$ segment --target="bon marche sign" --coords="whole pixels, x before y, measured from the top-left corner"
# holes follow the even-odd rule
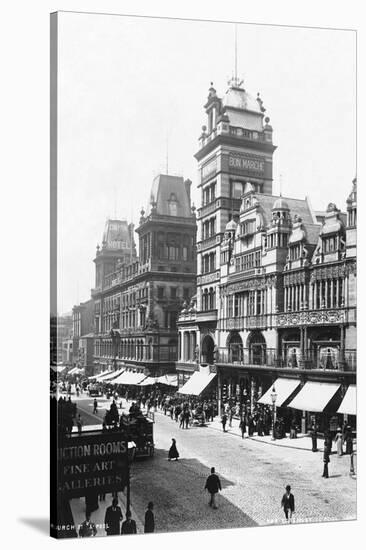
[[[265,170],[265,163],[263,158],[256,156],[241,154],[233,153],[229,152],[228,163],[229,171],[237,171],[247,173],[258,173],[263,175]]]
[[[128,472],[128,443],[121,432],[95,433],[87,433],[64,439],[58,442],[58,486],[64,497],[69,498],[80,497],[92,491],[107,493],[119,491],[126,485]]]

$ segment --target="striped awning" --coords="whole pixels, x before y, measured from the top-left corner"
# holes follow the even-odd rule
[[[136,373],[128,371],[125,371],[116,378],[110,381],[111,384],[135,385],[137,385],[143,380],[146,378],[146,375],[142,373]]]
[[[267,405],[272,405],[272,399],[273,387],[277,396],[275,401],[276,406],[281,406],[290,396],[300,384],[300,380],[296,379],[284,378],[277,378],[267,391],[257,402],[259,403]]]
[[[189,395],[193,395],[197,396],[201,394],[204,390],[217,375],[214,373],[207,373],[199,371],[195,371],[189,379],[178,391],[178,393]]]
[[[90,376],[89,379],[93,379],[97,381],[101,381],[103,380],[105,376],[109,375],[113,372],[109,370],[107,370],[103,372],[93,376]]]
[[[357,410],[356,402],[357,394],[356,385],[350,385],[347,390],[345,395],[339,408],[337,412],[341,414],[346,414],[357,415]]]
[[[115,378],[124,372],[125,368],[121,368],[121,369],[107,373],[100,381],[103,382],[109,381]]]
[[[294,398],[288,405],[288,407],[311,412],[323,412],[325,408],[340,387],[340,384],[336,384],[321,382],[308,381]]]
[[[168,374],[158,377],[157,382],[157,383],[162,384],[164,384],[168,386],[172,386],[177,387],[178,385],[178,378],[176,374]]]

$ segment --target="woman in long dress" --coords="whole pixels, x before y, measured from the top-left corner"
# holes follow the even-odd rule
[[[335,440],[337,452],[338,457],[342,456],[343,454],[343,437],[341,428],[338,428],[337,431],[335,438]]]
[[[168,460],[174,459],[177,461],[179,457],[179,453],[176,446],[176,441],[173,437],[172,439],[172,444],[169,450],[168,456]]]

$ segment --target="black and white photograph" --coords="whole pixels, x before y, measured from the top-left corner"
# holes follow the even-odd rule
[[[58,538],[193,531],[356,520],[357,437],[356,410],[356,245],[357,217],[356,112],[356,33],[351,30],[261,25],[247,23],[56,12],[51,15],[51,239],[51,352],[50,362],[51,424],[51,535]]]
[[[365,514],[363,485],[364,415],[362,404],[365,382],[362,355],[365,253],[362,246],[364,186],[364,20],[361,2],[266,0],[256,3],[243,1],[95,0],[17,0],[3,5],[0,38],[2,49],[2,273],[1,466],[2,479],[1,546],[43,548],[84,544],[119,547],[125,540],[136,549],[239,548],[362,548]]]

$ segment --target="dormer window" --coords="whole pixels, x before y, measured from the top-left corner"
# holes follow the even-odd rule
[[[173,193],[171,193],[168,203],[169,213],[172,216],[177,216],[178,214],[178,201],[176,195]]]
[[[247,220],[242,223],[241,226],[241,236],[249,236],[255,233],[256,228],[255,223],[255,219],[250,219],[252,220]]]
[[[300,258],[301,256],[302,251],[302,247],[301,244],[296,244],[298,245],[291,246],[290,249],[290,260],[296,260]]]

